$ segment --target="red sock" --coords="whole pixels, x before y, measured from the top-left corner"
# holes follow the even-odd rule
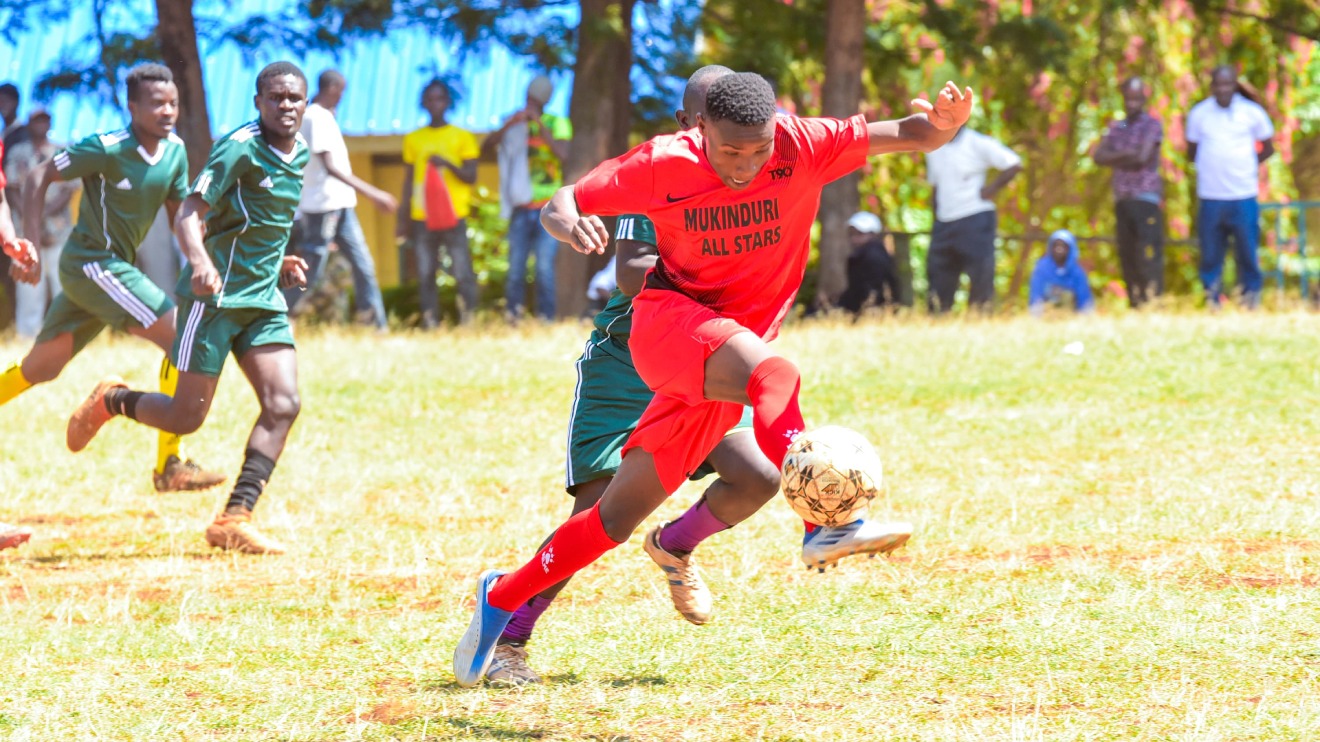
[[[813,532],[820,527],[816,524],[804,520],[805,532],[809,534]]]
[[[595,506],[572,517],[555,532],[548,543],[537,552],[533,559],[515,571],[502,576],[488,592],[489,603],[500,610],[514,611],[536,595],[574,574],[620,544],[611,539],[605,531],[599,514],[599,501]]]
[[[746,390],[753,407],[753,427],[756,440],[761,450],[776,467],[780,466],[791,443],[802,431],[805,425],[800,410],[798,400],[800,385],[800,375],[794,364],[785,358],[774,356],[760,363],[752,372]]]

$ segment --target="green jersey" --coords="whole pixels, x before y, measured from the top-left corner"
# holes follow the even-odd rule
[[[293,150],[288,155],[272,148],[265,139],[256,120],[224,137],[214,145],[207,163],[189,193],[200,196],[211,208],[206,221],[205,247],[223,282],[220,292],[203,298],[191,293],[192,265],[182,271],[177,291],[178,295],[219,308],[248,308],[284,311],[288,308],[278,286],[279,274],[301,193],[304,167],[310,158],[309,149],[301,134],[296,136]]]
[[[62,253],[62,259],[80,263],[95,262],[111,254],[131,264],[135,261],[137,250],[165,201],[181,201],[186,196],[188,177],[186,151],[182,140],[172,133],[158,143],[153,157],[138,142],[130,128],[119,131],[91,136],[55,154],[53,159],[59,178],[65,181],[81,179],[83,186],[77,222]]]
[[[606,305],[594,318],[594,326],[600,335],[626,347],[631,333],[632,305],[632,297],[626,295],[616,288],[610,297]],[[615,235],[616,240],[632,240],[655,246],[657,241],[654,224],[646,216],[631,214],[618,217]]]

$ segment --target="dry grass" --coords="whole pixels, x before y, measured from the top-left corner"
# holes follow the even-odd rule
[[[574,360],[586,330],[568,325],[424,335],[306,334],[300,350],[304,414],[258,513],[261,524],[295,546],[285,558],[247,558],[207,550],[200,533],[225,493],[156,496],[149,483],[154,433],[117,421],[81,456],[63,448],[63,419],[99,374],[112,369],[143,385],[154,381],[156,354],[134,341],[98,342],[59,379],[0,409],[0,520],[27,522],[38,532],[29,546],[0,554],[0,738],[225,740],[458,739],[733,740],[750,739],[1312,739],[1320,735],[1320,482],[1315,463],[1320,432],[1320,319],[1301,313],[1242,315],[1176,314],[1039,323],[1026,320],[813,324],[789,328],[779,345],[802,366],[807,419],[853,426],[876,442],[886,463],[888,495],[880,513],[914,521],[918,536],[891,560],[854,560],[822,576],[797,562],[798,525],[780,501],[698,552],[717,596],[717,622],[692,628],[669,607],[663,583],[634,540],[582,574],[543,619],[531,659],[551,682],[531,690],[457,689],[449,670],[449,654],[469,615],[472,578],[484,567],[517,565],[568,510],[560,472]],[[241,375],[228,370],[211,420],[189,445],[202,462],[234,473],[256,407]],[[656,516],[673,517],[700,491],[688,487]],[[1085,344],[1081,356],[1061,352],[1073,340]]]

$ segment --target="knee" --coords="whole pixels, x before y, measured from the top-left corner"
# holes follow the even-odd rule
[[[279,424],[290,425],[295,421],[299,414],[301,404],[299,395],[295,392],[277,392],[264,397],[261,402],[263,413],[267,418]]]
[[[185,399],[176,396],[173,403],[174,407],[174,433],[178,435],[189,435],[196,432],[202,425],[206,417],[209,407],[205,401],[199,398],[193,399]]]
[[[769,501],[779,490],[781,477],[778,469],[757,450],[755,454],[748,456],[732,471],[722,471],[718,474],[732,489],[740,493],[743,498],[762,503]]]
[[[24,379],[31,385],[36,385],[46,383],[52,381],[57,378],[63,367],[63,364],[57,363],[33,363],[29,364],[25,364],[20,368]]]

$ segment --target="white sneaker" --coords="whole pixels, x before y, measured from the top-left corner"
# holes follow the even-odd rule
[[[808,569],[814,568],[823,573],[827,567],[836,565],[839,560],[850,555],[863,554],[874,555],[887,553],[901,546],[910,538],[913,528],[909,522],[871,522],[860,520],[841,526],[831,527],[821,526],[803,536],[802,559]]]

